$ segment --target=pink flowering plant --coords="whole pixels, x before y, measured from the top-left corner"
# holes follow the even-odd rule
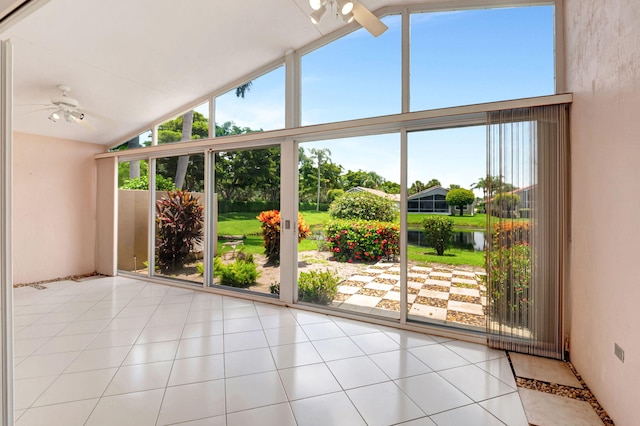
[[[399,225],[391,222],[368,221],[362,220],[332,220],[325,226],[324,233],[330,249],[335,260],[341,262],[364,262],[377,261],[382,259],[393,260],[399,253]]]

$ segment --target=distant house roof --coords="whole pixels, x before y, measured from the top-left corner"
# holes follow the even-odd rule
[[[449,191],[449,190],[438,185],[436,185],[419,192],[408,197],[408,200],[410,200],[422,198],[426,196],[433,195],[446,195]]]
[[[400,194],[389,194],[382,191],[370,188],[362,187],[359,186],[352,188],[345,192],[368,192],[377,196],[385,198],[395,202],[400,202]]]

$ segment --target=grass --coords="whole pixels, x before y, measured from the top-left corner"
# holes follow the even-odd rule
[[[487,221],[486,214],[477,214],[473,216],[468,215],[460,216],[446,216],[453,220],[455,228],[462,228],[480,230],[485,230]],[[441,217],[442,215],[425,214],[417,213],[408,213],[408,224],[410,228],[422,228],[422,223],[425,218],[434,216]]]
[[[484,267],[484,252],[480,251],[477,252],[455,248],[452,248],[444,252],[443,256],[438,256],[433,248],[413,246],[409,245],[408,248],[408,259],[413,261],[431,263],[436,263],[452,265],[464,265]]]

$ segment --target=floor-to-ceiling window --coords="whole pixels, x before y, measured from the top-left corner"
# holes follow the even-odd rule
[[[157,126],[155,137],[162,155],[153,155],[155,183],[189,190],[201,210],[204,234],[187,243],[183,265],[194,273],[170,271],[159,258],[159,232],[145,236],[155,250],[154,269],[141,271],[166,278],[186,279],[214,289],[235,289],[274,297],[295,284],[300,302],[416,323],[481,330],[486,321],[485,243],[490,239],[485,204],[492,196],[488,183],[496,179],[486,169],[486,133],[484,110],[481,106],[473,117],[434,109],[554,93],[553,5],[449,12],[434,12],[394,14],[381,18],[390,29],[376,39],[362,28],[314,49],[303,49],[294,57],[300,71],[277,67],[213,94],[210,101]],[[294,179],[297,169],[298,243],[296,258],[282,262],[280,246],[283,179]],[[278,140],[300,137],[297,164],[284,164]],[[189,155],[171,152],[181,144],[165,145],[170,142],[204,139],[213,134],[217,139],[203,141],[201,153]],[[158,224],[157,205],[167,199],[159,187],[152,213],[147,199],[147,223]],[[286,123],[318,126],[286,129],[294,133],[273,136],[268,131],[283,129]],[[424,115],[414,122],[407,116],[387,116],[402,113],[402,105]],[[527,196],[524,186],[497,177],[505,184]],[[446,228],[446,241],[439,245],[436,234]],[[285,103],[285,86],[297,101]],[[402,38],[402,25],[406,23],[409,37]],[[215,131],[209,131],[209,119],[215,121]],[[402,73],[402,64],[408,65],[409,73]],[[411,42],[403,51],[402,40]]]

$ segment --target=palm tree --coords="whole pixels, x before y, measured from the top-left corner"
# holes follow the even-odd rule
[[[312,148],[310,152],[311,152],[310,158],[315,159],[317,162],[317,206],[316,210],[319,211],[320,198],[321,184],[321,165],[325,160],[328,161],[331,154],[331,151],[327,148],[319,148],[321,149]]]

